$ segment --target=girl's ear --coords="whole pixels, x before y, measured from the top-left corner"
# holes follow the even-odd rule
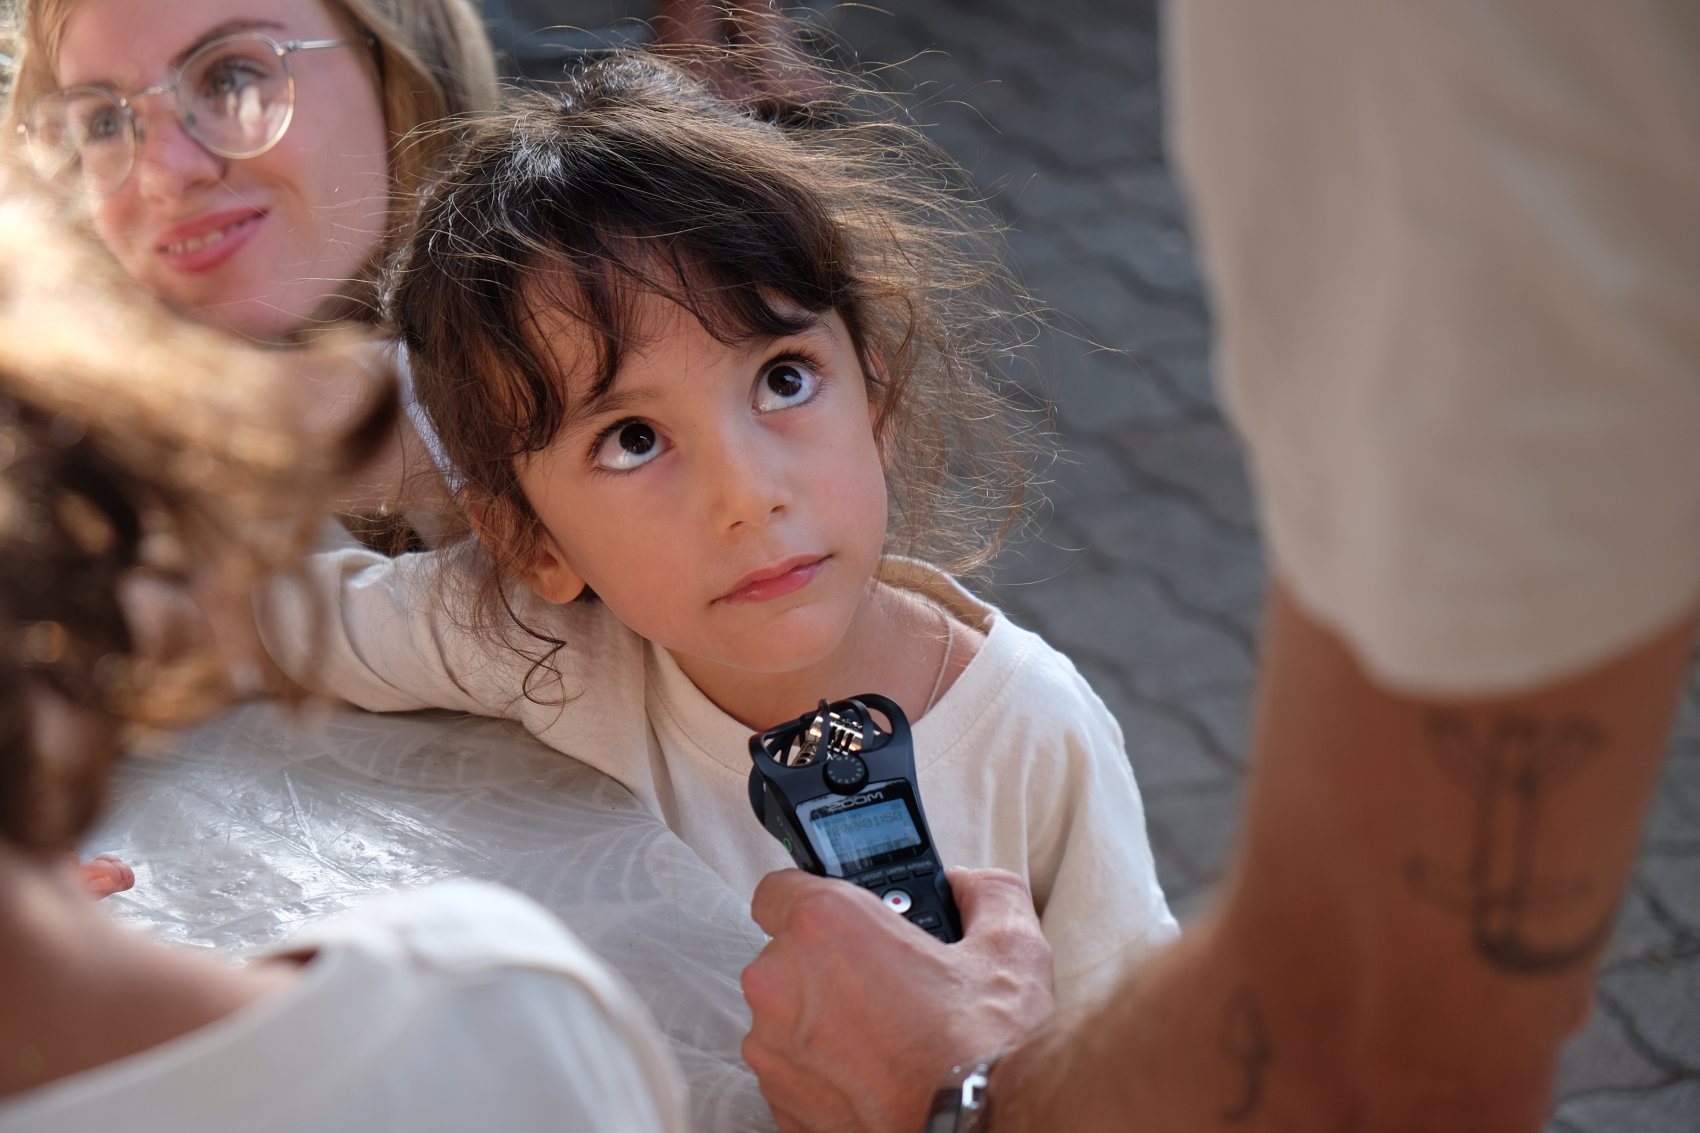
[[[531,551],[526,557],[529,563],[520,566],[520,580],[545,601],[556,604],[566,604],[577,598],[585,589],[585,580],[572,569],[552,537],[544,533],[535,542]]]
[[[525,585],[542,599],[553,604],[565,604],[576,599],[585,588],[585,581],[573,570],[553,538],[545,532],[529,537],[519,535],[512,509],[497,504],[485,497],[475,499],[471,489],[463,489],[462,505],[473,531],[498,563],[504,564]]]

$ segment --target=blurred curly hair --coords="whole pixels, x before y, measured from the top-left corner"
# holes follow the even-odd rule
[[[174,316],[132,283],[46,204],[21,197],[0,178],[0,841],[31,852],[61,852],[97,816],[109,766],[129,729],[181,723],[227,701],[226,667],[207,641],[171,657],[143,655],[120,591],[141,576],[188,604],[205,587],[242,594],[261,572],[304,551],[335,485],[393,426],[393,399],[378,395],[327,434],[311,435],[298,408],[303,367],[361,364],[335,350],[266,351]],[[49,704],[75,719],[74,742],[42,723]]]

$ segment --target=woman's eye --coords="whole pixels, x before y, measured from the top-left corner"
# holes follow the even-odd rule
[[[595,462],[601,468],[613,471],[627,471],[639,467],[665,451],[668,445],[652,425],[642,420],[622,421],[605,432],[595,448]]]
[[[757,412],[764,412],[792,407],[808,401],[819,388],[821,378],[810,366],[797,361],[780,361],[770,365],[758,380],[754,402]]]
[[[79,149],[100,145],[121,138],[125,131],[125,115],[120,107],[102,102],[78,108],[73,124],[63,133],[69,137],[75,138]]]
[[[216,61],[203,75],[199,83],[199,99],[216,104],[239,96],[245,91],[260,84],[264,76],[259,67],[252,61],[237,55]]]

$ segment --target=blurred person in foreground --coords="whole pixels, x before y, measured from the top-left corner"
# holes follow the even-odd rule
[[[959,874],[966,940],[948,948],[904,930],[861,894],[792,871],[756,893],[753,913],[774,939],[744,978],[755,1021],[746,1052],[786,1129],[920,1129],[938,1086],[932,1130],[1374,1130],[1514,1133],[1542,1128],[1559,1048],[1586,1017],[1689,657],[1700,565],[1700,20],[1685,0],[1622,7],[1504,0],[1219,5],[1175,0],[1167,9],[1171,127],[1191,190],[1218,322],[1218,364],[1230,412],[1249,447],[1273,561],[1245,826],[1216,907],[1095,1010],[1042,1028],[978,991],[995,972],[1011,987],[1043,980],[1030,913],[1005,875]]]
[[[97,819],[115,758],[139,730],[184,723],[226,702],[232,669],[251,664],[246,593],[256,575],[305,549],[333,487],[392,428],[393,407],[382,385],[364,377],[346,350],[265,352],[180,320],[62,232],[44,207],[0,192],[0,1004],[0,1132],[222,1129],[371,1133],[380,1130],[684,1129],[682,1086],[657,1033],[629,991],[566,930],[531,902],[496,887],[460,881],[397,894],[309,929],[281,950],[238,967],[160,944],[115,923],[90,897],[64,847]],[[308,428],[287,388],[309,370],[367,388],[359,409],[335,432]]]

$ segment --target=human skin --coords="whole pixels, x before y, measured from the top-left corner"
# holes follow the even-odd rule
[[[280,341],[312,322],[349,281],[363,273],[384,235],[388,209],[388,137],[370,51],[357,44],[294,54],[296,99],[293,119],[281,140],[263,155],[238,161],[211,154],[185,132],[169,95],[147,96],[137,107],[141,135],[132,172],[116,192],[89,201],[93,225],[102,240],[131,275],[174,304],[247,337]],[[353,31],[316,0],[81,0],[69,18],[54,67],[60,85],[102,84],[125,94],[169,79],[174,63],[201,42],[236,31],[259,31],[275,40],[343,38]]]
[[[1016,1045],[990,1079],[998,1133],[1064,1128],[1191,1133],[1208,1130],[1366,1130],[1384,1133],[1535,1133],[1545,1120],[1557,1050],[1589,1013],[1595,969],[1629,870],[1689,653],[1692,617],[1581,676],[1516,694],[1445,701],[1390,692],[1372,680],[1338,639],[1297,606],[1277,578],[1264,638],[1259,714],[1243,836],[1218,909],[1142,965],[1088,1018],[1058,1021]],[[774,938],[744,977],[754,1021],[746,1055],[787,1131],[919,1128],[932,1088],[952,1063],[984,1057],[1022,1036],[987,1020],[974,1042],[975,999],[960,986],[924,982],[926,943],[884,931],[876,916],[822,880],[800,876],[758,889],[751,912]],[[809,1030],[790,1001],[853,1004],[843,1027]],[[1009,950],[1038,926],[1009,916],[979,951]],[[834,931],[812,936],[806,957],[793,939],[811,920],[830,919]],[[902,1064],[870,1065],[857,1051],[905,1051]]]

